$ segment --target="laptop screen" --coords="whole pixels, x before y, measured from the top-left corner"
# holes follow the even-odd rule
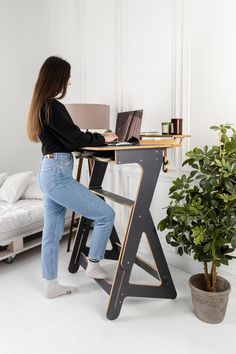
[[[132,111],[124,112],[119,112],[117,115],[117,119],[115,132],[118,137],[119,142],[120,141],[127,141],[131,138],[135,138],[139,140],[140,140],[141,121],[142,121],[143,110],[136,110]]]

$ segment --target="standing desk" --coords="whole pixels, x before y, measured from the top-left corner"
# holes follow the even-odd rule
[[[141,141],[139,145],[127,146],[86,147],[81,150],[82,156],[94,159],[93,167],[91,173],[89,184],[89,189],[104,199],[108,198],[120,204],[130,207],[130,212],[128,224],[123,241],[121,243],[114,225],[110,237],[112,249],[106,250],[104,259],[112,259],[117,261],[116,268],[112,282],[104,279],[93,279],[110,295],[106,315],[108,319],[113,320],[119,316],[124,299],[129,296],[138,297],[163,298],[174,299],[177,295],[166,260],[164,255],[150,211],[150,205],[152,200],[159,174],[163,164],[163,158],[167,148],[175,148],[181,146],[174,141],[163,142],[154,140],[150,141]],[[135,200],[131,200],[127,198],[102,189],[102,184],[107,168],[108,163],[114,163],[118,165],[129,164],[138,164],[142,170],[139,186]],[[81,217],[75,236],[75,240],[69,265],[69,272],[74,273],[78,271],[80,265],[86,270],[89,249],[86,245],[92,220]],[[129,283],[132,268],[135,263],[145,271],[158,280],[157,285],[144,285]],[[145,232],[155,263],[155,267],[138,256],[137,253],[141,237]],[[100,157],[104,155],[109,157],[109,161],[103,161]],[[92,152],[93,156],[88,157]]]

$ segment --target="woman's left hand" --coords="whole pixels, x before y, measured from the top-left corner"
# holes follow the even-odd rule
[[[112,142],[118,139],[117,135],[115,133],[111,132],[104,132],[106,133],[102,134],[104,136],[106,144],[107,143]]]

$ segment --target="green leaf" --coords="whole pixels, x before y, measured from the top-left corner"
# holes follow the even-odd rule
[[[228,260],[227,258],[221,258],[221,263],[225,265],[229,265]]]
[[[234,236],[233,236],[231,240],[231,244],[233,248],[236,248],[236,235]]]
[[[229,139],[227,135],[226,134],[222,134],[221,137],[221,142],[225,144],[229,141]]]
[[[196,246],[197,245],[201,243],[203,241],[204,237],[202,235],[198,235],[198,236],[194,238],[194,242]]]
[[[166,227],[166,219],[162,219],[164,220],[161,220],[157,226],[157,227],[160,231],[164,231]]]
[[[225,184],[226,188],[230,191],[233,190],[234,186],[232,182],[227,179],[225,180]]]
[[[179,243],[177,242],[172,241],[171,243],[170,241],[171,246],[175,247],[179,246]]]
[[[194,177],[197,173],[197,171],[191,171],[189,178],[190,176],[190,178]]]
[[[215,130],[220,130],[220,127],[216,126],[211,126],[210,129]]]
[[[213,220],[216,218],[216,213],[213,209],[209,209],[206,213],[206,216]]]
[[[182,165],[183,166],[187,165],[185,164],[192,165],[190,164],[194,163],[195,159],[191,158],[186,160],[185,160]]]
[[[222,163],[219,159],[215,159],[214,161],[217,166],[222,167]]]
[[[203,248],[203,252],[205,253],[208,253],[209,252],[211,248],[211,244],[213,243],[209,242],[206,244],[205,245]]]
[[[205,175],[201,174],[202,175],[198,175],[197,174],[196,179],[200,179],[205,178]]]

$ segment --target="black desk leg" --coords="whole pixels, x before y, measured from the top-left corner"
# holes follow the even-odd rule
[[[68,270],[70,271],[68,272],[74,273],[78,271],[79,267],[79,261],[81,253],[82,252],[86,254],[87,255],[86,249],[86,245],[91,225],[92,221],[86,218],[82,217],[81,216],[79,223],[78,228],[76,232],[75,241],[70,261]]]
[[[125,297],[130,296],[144,297],[161,298],[175,298],[177,294],[173,283],[165,257],[149,209],[162,164],[161,159],[155,168],[149,164],[145,165],[139,159],[139,163],[143,169],[143,173],[139,190],[135,206],[131,214],[124,241],[117,266],[107,311],[107,318],[111,320],[116,319],[119,315]],[[134,263],[140,266],[156,278],[160,280],[158,285],[148,285],[130,284],[129,280]],[[137,253],[140,241],[143,233],[146,234],[154,259],[156,268],[151,270],[137,258]]]

